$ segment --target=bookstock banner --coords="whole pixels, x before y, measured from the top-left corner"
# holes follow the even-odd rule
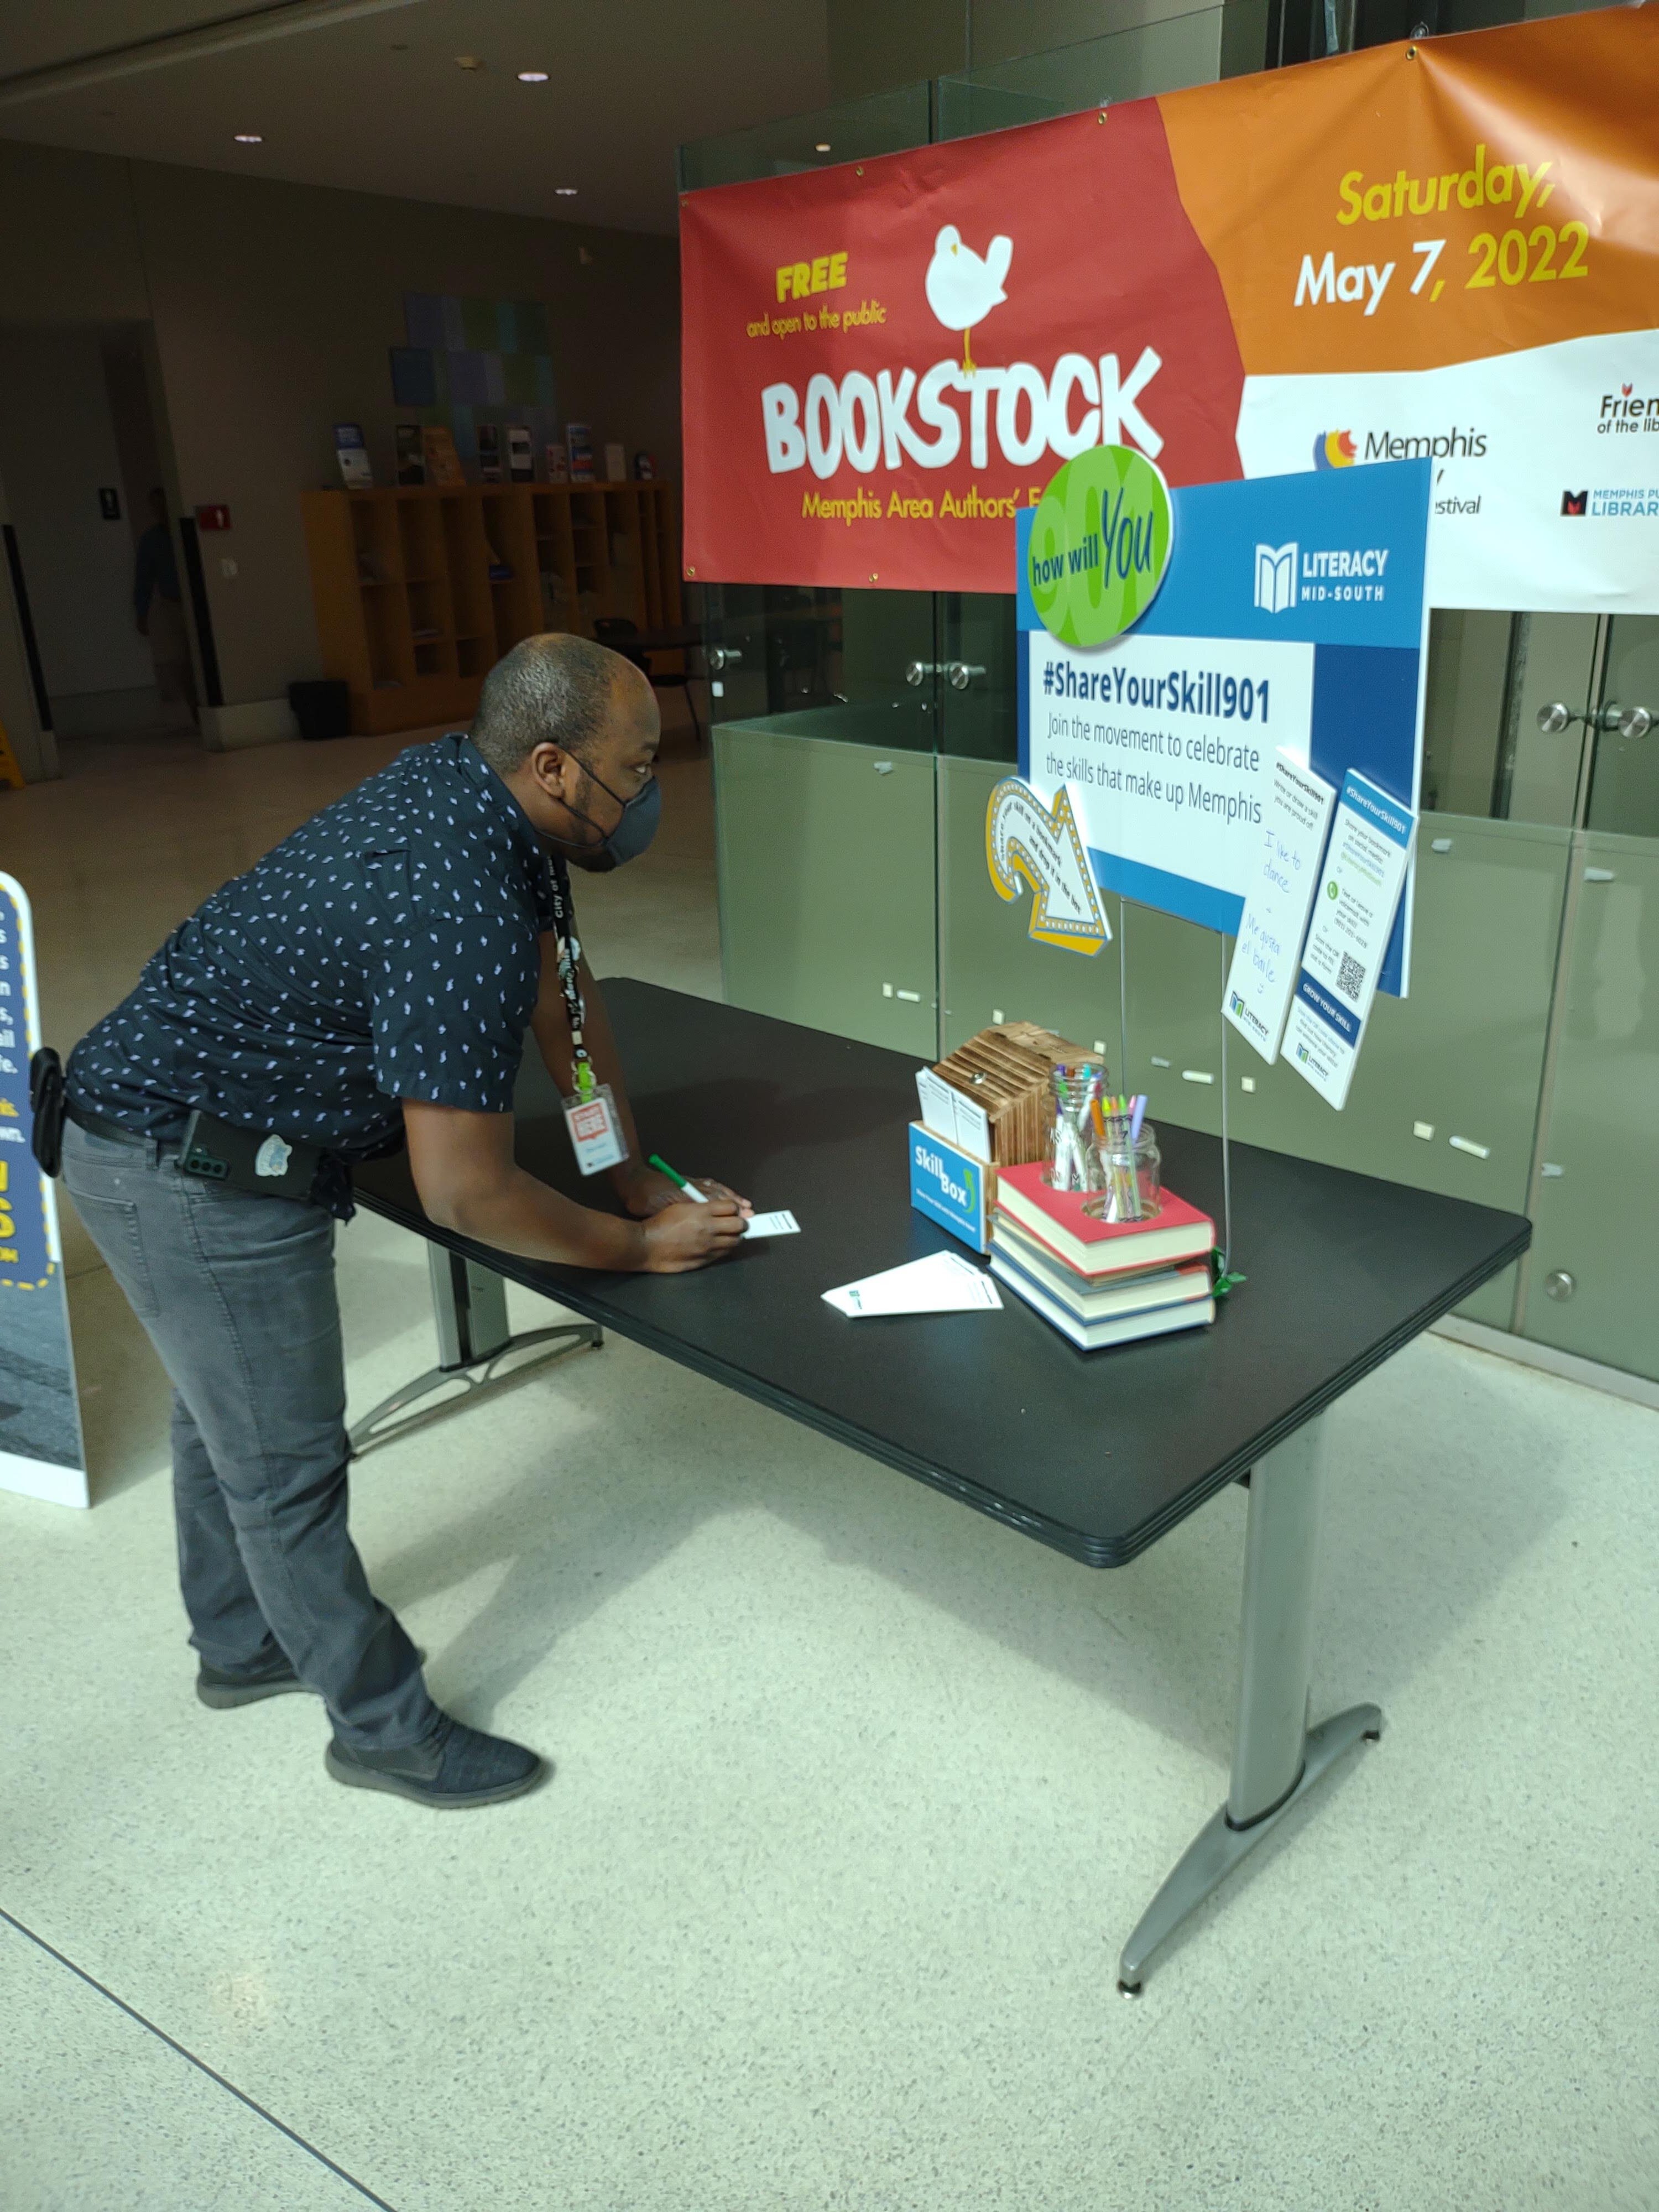
[[[856,163],[691,193],[682,198],[687,574],[701,580],[1006,592],[1015,512],[1035,501],[1060,463],[1097,444],[1139,449],[1175,487],[1419,458],[1432,464],[1428,603],[1468,608],[1659,611],[1659,8],[1624,8],[1369,51]]]

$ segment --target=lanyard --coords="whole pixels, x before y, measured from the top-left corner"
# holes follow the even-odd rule
[[[575,1091],[580,1097],[590,1097],[597,1087],[594,1072],[583,1035],[585,1008],[576,978],[573,906],[567,866],[562,856],[548,855],[552,891],[552,909],[558,946],[557,966],[571,1035]]]

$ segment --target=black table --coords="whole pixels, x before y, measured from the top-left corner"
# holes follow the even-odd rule
[[[914,1059],[625,979],[605,985],[643,1143],[685,1170],[724,1177],[763,1208],[793,1208],[804,1233],[748,1248],[730,1263],[690,1276],[612,1275],[540,1264],[471,1243],[426,1221],[403,1157],[357,1170],[360,1202],[433,1241],[442,1376],[471,1376],[508,1348],[501,1277],[546,1293],[588,1322],[537,1334],[566,1344],[619,1332],[867,1453],[1092,1567],[1122,1565],[1235,1479],[1250,1474],[1239,1711],[1229,1798],[1169,1878],[1122,1953],[1119,1986],[1138,1991],[1148,1955],[1346,1748],[1381,1731],[1381,1712],[1365,1705],[1306,1729],[1317,1530],[1324,1481],[1322,1413],[1336,1397],[1523,1253],[1532,1233],[1526,1218],[1249,1147],[1232,1147],[1234,1255],[1249,1279],[1220,1308],[1214,1327],[1091,1355],[1081,1352],[1010,1295],[1002,1313],[848,1321],[822,1301],[823,1291],[957,1243],[908,1206],[906,1126],[916,1115]],[[575,1175],[552,1083],[527,1059],[518,1099],[518,1156],[522,1165],[586,1204],[609,1202],[609,1191]],[[1220,1218],[1222,1148],[1213,1138],[1170,1127],[1162,1132],[1166,1179],[1182,1195]],[[408,1402],[425,1377],[365,1423]]]

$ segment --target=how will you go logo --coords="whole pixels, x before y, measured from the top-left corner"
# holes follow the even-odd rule
[[[1154,464],[1127,446],[1107,445],[1087,450],[1066,463],[1050,481],[1036,511],[1030,539],[1028,582],[1037,615],[1048,630],[1064,643],[1084,647],[1104,644],[1132,627],[1152,603],[1167,570],[1172,544],[1173,511],[1165,479]]]

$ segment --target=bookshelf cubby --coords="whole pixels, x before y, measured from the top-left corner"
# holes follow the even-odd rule
[[[672,484],[659,483],[391,488],[367,491],[322,490],[301,495],[314,601],[325,674],[348,682],[354,733],[386,733],[470,717],[487,670],[520,639],[545,629],[592,635],[595,618],[625,616],[646,630],[682,621],[677,520]]]

